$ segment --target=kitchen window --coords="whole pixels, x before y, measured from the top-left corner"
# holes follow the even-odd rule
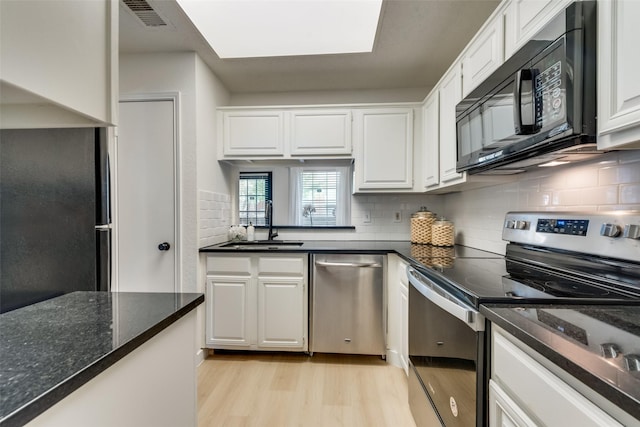
[[[261,225],[267,225],[265,218],[265,200],[272,200],[272,172],[240,172],[239,177],[239,223],[245,225],[251,223],[256,226]]]
[[[351,176],[349,167],[290,167],[291,185],[290,189],[291,211],[290,215],[294,225],[311,227],[334,226],[345,226],[350,225]]]

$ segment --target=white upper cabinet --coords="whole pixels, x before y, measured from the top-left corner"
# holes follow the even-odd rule
[[[438,185],[440,181],[439,170],[439,92],[435,91],[426,99],[422,108],[423,120],[422,146],[423,154],[423,183],[426,188]]]
[[[598,149],[640,148],[640,81],[637,70],[640,69],[640,57],[638,53],[638,43],[640,39],[640,2],[633,0],[598,1],[598,23],[599,27],[598,56]]]
[[[504,47],[503,18],[501,14],[494,16],[492,20],[474,39],[467,48],[462,60],[463,79],[462,84],[462,93],[463,97],[467,95],[504,62]]]
[[[118,2],[114,0],[93,0],[89,1],[0,1],[0,12],[0,127],[5,128],[25,128],[103,126],[116,124],[118,82],[117,78],[118,62]]]
[[[291,146],[291,156],[322,155],[351,154],[351,110],[294,110],[290,112]]]
[[[439,90],[439,139],[440,161],[440,181],[443,182],[451,181],[463,178],[463,174],[456,172],[457,153],[456,134],[456,105],[462,100],[461,75],[461,67],[459,63],[450,69],[448,73],[441,82]]]
[[[569,4],[572,0],[512,0],[505,10],[505,34],[504,39],[505,59],[510,57],[514,53],[521,47],[549,21]]]
[[[352,154],[352,109],[321,108],[236,107],[227,107],[218,110],[219,139],[221,142],[218,154],[219,159],[252,159],[325,158],[349,158]]]
[[[239,111],[228,111],[220,113],[218,127],[222,132],[223,156],[284,156],[284,112],[276,110],[241,110]]]
[[[357,191],[364,190],[412,190],[413,186],[413,108],[398,107],[396,108],[366,109],[358,110],[354,113],[355,169],[355,186]]]

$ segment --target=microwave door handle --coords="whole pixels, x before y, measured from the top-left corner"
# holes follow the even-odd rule
[[[532,134],[538,131],[537,124],[537,114],[534,101],[533,103],[534,92],[533,88],[535,76],[537,74],[534,69],[521,69],[516,72],[515,79],[515,85],[513,94],[514,98],[514,115],[515,135],[521,135]],[[522,117],[522,97],[523,81],[531,81],[531,95],[532,99],[530,103],[532,110],[533,123],[529,124],[523,124]]]

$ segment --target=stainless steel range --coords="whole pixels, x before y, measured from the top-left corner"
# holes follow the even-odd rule
[[[540,303],[564,305],[640,305],[640,212],[609,212],[590,214],[575,212],[511,212],[506,215],[502,236],[508,242],[505,256],[498,258],[456,258],[441,262],[433,260],[422,267],[409,267],[407,271],[410,283],[409,308],[410,404],[418,426],[423,425],[424,405],[432,405],[444,426],[487,426],[486,385],[485,319],[479,311],[480,304],[529,304]]]

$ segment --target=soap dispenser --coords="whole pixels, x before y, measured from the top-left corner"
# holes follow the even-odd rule
[[[255,228],[252,224],[251,221],[249,225],[247,228],[247,240],[250,241],[254,241],[255,239]]]

